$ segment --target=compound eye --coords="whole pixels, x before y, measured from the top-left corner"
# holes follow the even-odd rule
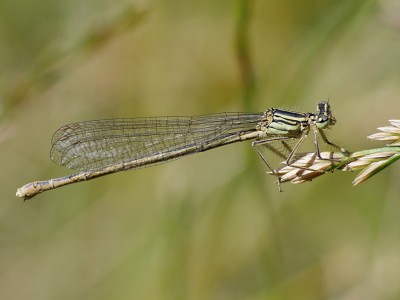
[[[328,117],[324,115],[323,116],[319,116],[317,122],[322,123],[327,121],[328,119]]]
[[[321,115],[317,117],[316,125],[317,127],[322,129],[326,128],[329,124],[329,118],[325,115]]]

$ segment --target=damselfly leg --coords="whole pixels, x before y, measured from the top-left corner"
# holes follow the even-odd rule
[[[261,145],[264,149],[265,148],[279,157],[286,160],[287,158],[281,151],[272,145],[272,143],[280,141],[284,148],[284,149],[290,153],[292,153],[293,149],[285,142],[287,141],[294,140],[294,138],[290,137],[276,137],[272,138],[253,141],[252,145],[253,148],[268,168],[272,174],[276,176],[279,189],[279,191],[282,191],[281,184],[280,176],[277,174],[275,170],[267,160],[260,149],[259,148]]]
[[[351,153],[344,148],[328,140],[327,136],[326,135],[321,129],[315,128],[314,131],[314,139],[315,147],[318,158],[322,160],[326,160],[326,157],[325,159],[321,157],[318,142],[318,134],[319,134],[324,142],[328,145],[343,153],[345,156],[349,156],[350,154]]]

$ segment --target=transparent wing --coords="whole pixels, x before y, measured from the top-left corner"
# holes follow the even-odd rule
[[[190,117],[160,117],[112,119],[85,121],[66,125],[57,130],[53,136],[50,157],[55,163],[76,170],[92,170],[119,163],[152,156],[190,147],[201,151],[203,145],[225,139],[240,132],[254,131],[257,123],[261,120],[262,114],[232,113],[223,113],[219,114]]]

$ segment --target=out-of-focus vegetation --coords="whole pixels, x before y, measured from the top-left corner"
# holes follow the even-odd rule
[[[366,137],[389,120],[400,118],[400,4],[394,0],[210,1],[126,1],[122,0],[70,1],[41,0],[27,1],[1,0],[0,5],[0,122],[1,196],[0,221],[0,295],[2,299],[393,299],[400,298],[400,226],[399,171],[395,165],[355,188],[350,184],[355,175],[336,172],[301,185],[285,185],[284,193],[279,193],[273,177],[265,174],[266,168],[253,152],[249,143],[229,146],[156,167],[118,174],[45,193],[25,204],[14,196],[16,188],[30,181],[62,176],[72,172],[50,162],[48,155],[51,134],[63,124],[86,119],[159,115],[188,115],[230,111],[261,111],[271,106],[314,112],[318,100],[329,98],[338,122],[329,136],[352,151],[372,147]]]

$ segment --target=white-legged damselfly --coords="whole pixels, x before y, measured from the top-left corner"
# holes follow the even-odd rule
[[[280,155],[279,151],[273,147],[274,142],[279,142],[287,151],[288,155],[281,155],[286,160],[286,164],[290,165],[294,155],[312,129],[316,155],[321,158],[318,141],[319,135],[325,143],[347,154],[346,150],[329,141],[323,131],[335,124],[336,120],[332,115],[329,103],[324,101],[317,104],[317,113],[302,113],[272,108],[260,113],[222,113],[209,115],[186,117],[160,117],[109,119],[78,122],[64,126],[57,130],[52,139],[51,158],[55,163],[79,171],[79,173],[59,178],[29,183],[17,190],[17,196],[28,199],[44,191],[53,189],[66,185],[95,178],[117,172],[149,166],[170,161],[191,154],[202,152],[233,143],[249,140],[254,140],[252,146],[262,159],[271,172],[276,175],[274,170],[260,150],[262,146]],[[296,140],[295,146],[290,146],[288,142]]]

